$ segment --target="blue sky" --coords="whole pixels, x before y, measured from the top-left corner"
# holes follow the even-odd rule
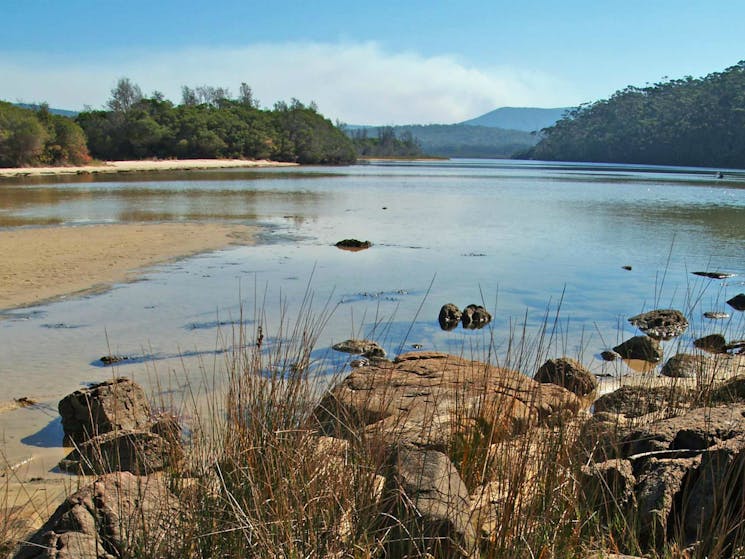
[[[385,124],[459,122],[501,106],[568,106],[608,97],[619,88],[689,75],[700,76],[726,68],[745,58],[745,3],[739,0],[675,1],[504,0],[426,1],[340,1],[136,0],[0,0],[0,98],[12,101],[46,101],[59,108],[102,107],[118,77],[129,76],[147,93],[158,90],[178,102],[181,85],[215,85],[237,92],[241,81],[249,83],[264,106],[295,97],[305,102],[315,101],[326,116],[350,123]]]

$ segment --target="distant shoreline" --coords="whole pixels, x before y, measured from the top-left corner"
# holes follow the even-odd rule
[[[181,171],[193,170],[270,167],[296,166],[296,163],[281,162],[268,160],[216,159],[185,159],[183,160],[143,160],[121,161],[109,161],[83,166],[41,167],[0,168],[0,178],[15,178],[53,176],[139,172]]]

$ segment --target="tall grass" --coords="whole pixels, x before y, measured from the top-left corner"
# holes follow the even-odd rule
[[[307,297],[296,320],[290,321],[284,308],[274,320],[262,310],[232,332],[231,350],[226,356],[224,381],[205,375],[206,388],[188,384],[186,404],[180,404],[180,413],[188,418],[186,460],[174,461],[165,475],[181,503],[181,529],[165,545],[157,544],[158,556],[209,558],[223,557],[342,558],[420,557],[428,553],[445,556],[454,550],[443,543],[451,534],[426,532],[421,522],[410,520],[416,513],[416,502],[408,502],[406,495],[396,494],[391,479],[391,442],[353,418],[338,416],[335,431],[346,435],[344,440],[323,437],[312,414],[326,388],[340,379],[344,370],[334,370],[315,349],[322,330],[334,311],[327,304],[319,314],[312,312],[311,297]],[[637,525],[642,521],[616,494],[617,488],[607,487],[604,510],[598,512],[583,491],[581,468],[603,459],[582,448],[580,433],[586,416],[560,418],[549,425],[534,425],[515,436],[502,409],[490,415],[478,406],[489,406],[487,394],[476,404],[456,406],[445,451],[471,494],[467,521],[476,534],[474,548],[456,551],[473,557],[582,558],[597,550],[673,558],[687,556],[673,540],[650,550],[638,537]],[[501,356],[490,333],[481,358],[531,375],[545,358],[563,351],[558,307],[554,316],[546,312],[543,330],[532,336],[523,325],[515,324]],[[730,516],[717,528],[719,537],[705,541],[740,541],[744,530]],[[157,545],[145,536],[121,551],[121,557],[150,557]],[[695,398],[705,403],[715,375],[703,369],[695,384]],[[731,552],[712,543],[707,549],[694,552],[695,556],[725,557]],[[676,414],[689,402],[674,398],[663,416]],[[0,518],[0,541],[13,540],[5,522]]]

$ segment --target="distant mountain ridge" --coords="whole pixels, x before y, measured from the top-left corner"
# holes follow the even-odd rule
[[[458,123],[465,125],[492,127],[530,132],[539,131],[556,123],[572,107],[554,108],[508,107],[501,107],[472,119]]]
[[[69,117],[73,118],[79,114],[77,111],[73,111],[69,110],[53,108],[48,109],[51,114]],[[15,106],[26,109],[31,110],[38,110],[42,107],[40,104],[22,103],[13,103]]]

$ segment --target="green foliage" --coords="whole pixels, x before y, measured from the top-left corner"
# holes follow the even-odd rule
[[[229,99],[227,89],[202,86],[193,89],[186,87],[182,88],[183,104],[176,106],[159,96],[141,98],[128,106],[126,111],[119,110],[82,112],[76,120],[87,134],[89,149],[96,158],[112,160],[137,159],[152,157],[272,159],[310,164],[336,164],[353,162],[356,157],[351,141],[311,106],[307,107],[295,99],[289,104],[280,102],[274,111],[260,110],[249,86],[243,83],[238,100]]]
[[[13,167],[47,165],[84,164],[90,160],[83,131],[75,122],[66,117],[50,113],[48,107],[43,104],[35,111],[22,108],[0,101],[0,167]]]
[[[396,128],[388,126],[377,129],[377,137],[368,137],[367,129],[359,129],[350,131],[349,133],[353,140],[355,148],[360,156],[367,157],[411,157],[422,156],[423,152],[420,144],[416,138],[407,130],[397,135]]]
[[[690,77],[658,83],[645,88],[629,87],[617,92],[609,99],[582,106],[572,111],[555,125],[544,130],[545,136],[538,145],[523,155],[532,159],[730,167],[745,167],[745,60],[719,73],[713,73],[699,79]]]

